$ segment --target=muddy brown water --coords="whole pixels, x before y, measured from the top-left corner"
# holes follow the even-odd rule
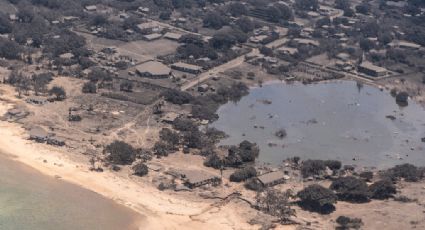
[[[244,140],[255,142],[260,146],[260,155],[257,161],[265,163],[277,164],[289,157],[298,156],[304,159],[334,159],[339,160],[346,164],[382,168],[402,163],[411,163],[421,166],[425,165],[425,143],[421,142],[421,138],[425,136],[425,112],[424,108],[410,100],[407,107],[399,107],[390,93],[368,85],[360,87],[353,81],[333,81],[329,82],[306,85],[296,83],[292,84],[274,83],[251,89],[250,94],[244,97],[237,103],[229,102],[218,109],[219,119],[211,125],[227,133],[229,137],[220,143],[224,145],[237,144]],[[287,136],[282,139],[275,136],[275,132],[283,127],[287,132]],[[396,119],[388,119],[389,115]]]
[[[104,230],[118,230],[116,229],[134,230],[138,229],[137,225],[143,220],[141,216],[129,209],[120,205],[93,192],[51,177],[45,176],[33,169],[11,160],[0,154],[0,230],[7,230]]]

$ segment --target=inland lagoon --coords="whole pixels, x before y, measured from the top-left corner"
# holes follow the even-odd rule
[[[218,109],[219,119],[211,125],[225,132],[230,136],[219,144],[226,145],[237,144],[244,140],[255,142],[260,146],[260,153],[258,162],[277,164],[289,157],[298,156],[304,159],[332,159],[339,160],[346,164],[383,168],[402,163],[412,163],[418,165],[425,165],[425,143],[421,142],[421,138],[425,137],[425,109],[411,100],[408,106],[400,107],[390,93],[371,86],[359,84],[354,81],[332,81],[321,83],[305,85],[298,83],[290,84],[274,83],[251,89],[250,94],[244,97],[238,102],[229,102]],[[283,133],[276,134],[280,130],[286,130],[286,137]]]

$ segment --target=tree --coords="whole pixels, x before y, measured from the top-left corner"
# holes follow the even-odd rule
[[[128,92],[132,92],[133,88],[133,82],[129,81],[123,81],[120,85],[120,90],[123,91]]]
[[[326,167],[325,163],[321,160],[307,160],[305,161],[304,161],[301,167],[301,173],[305,179],[306,178],[311,176],[315,176],[319,175],[325,171]]]
[[[357,13],[365,14],[365,15],[369,13],[370,9],[370,5],[368,3],[364,2],[360,4],[355,7]]]
[[[257,172],[255,168],[251,166],[247,166],[247,167],[240,169],[237,170],[230,175],[230,181],[235,182],[239,182],[244,181],[257,175]]]
[[[364,38],[360,40],[359,44],[361,49],[365,51],[369,51],[370,50],[374,47],[374,43],[368,39]]]
[[[114,141],[114,142],[108,145],[104,150],[104,152],[110,154],[106,157],[111,163],[115,164],[124,165],[131,164],[135,159],[135,149],[130,145],[122,141]]]
[[[248,179],[244,185],[244,187],[250,190],[256,191],[260,191],[264,189],[264,187],[260,181],[256,178],[251,178],[249,179]]]
[[[333,171],[335,171],[341,169],[342,165],[343,164],[339,161],[335,160],[327,160],[325,161],[324,162],[325,166],[332,170]]]
[[[378,181],[369,186],[369,191],[371,195],[371,198],[376,199],[387,199],[391,197],[395,194],[396,194],[396,188],[393,183],[389,180],[382,180]]]
[[[216,11],[207,13],[203,20],[203,26],[205,27],[212,28],[217,30],[228,24],[228,18],[223,15],[222,15],[218,12],[214,12]]]
[[[18,9],[17,16],[22,22],[26,23],[30,23],[33,19],[35,16],[34,8],[31,4],[25,3],[23,0],[22,3],[19,4]]]
[[[198,130],[196,129],[197,130],[187,131],[189,132],[184,132],[183,137],[183,142],[188,148],[192,148],[201,149],[206,146],[206,141],[203,134]]]
[[[336,220],[336,222],[339,226],[336,227],[336,230],[340,230],[357,229],[361,229],[361,228],[363,225],[363,223],[361,219],[357,218],[351,218],[344,216],[339,216]]]
[[[96,83],[92,82],[88,82],[84,83],[84,84],[82,88],[82,92],[85,93],[91,93],[95,94],[97,92],[97,88]]]
[[[298,10],[307,11],[317,11],[319,9],[319,5],[318,0],[296,0],[295,2],[295,6]]]
[[[373,178],[374,174],[373,176],[373,172],[369,171],[363,171],[365,172],[361,172],[359,175],[359,177],[365,180],[365,181],[370,182]]]
[[[23,50],[21,46],[15,42],[1,38],[0,39],[0,57],[3,57],[7,59],[19,59],[21,54]]]
[[[383,33],[378,33],[378,41],[382,44],[386,45],[390,43],[393,39],[393,38],[390,32],[381,32]]]
[[[231,46],[235,45],[238,41],[238,39],[245,40],[245,42],[247,38],[246,35],[237,34],[237,32],[236,31],[233,35],[231,31],[227,31],[227,32],[222,31],[213,35],[213,37],[209,42],[213,48],[218,49],[227,49],[231,48]],[[240,38],[238,37],[239,35],[243,36],[245,36]]]
[[[317,184],[312,184],[314,185],[310,185],[296,194],[300,199],[300,206],[304,209],[324,214],[328,214],[335,210],[334,204],[337,202],[337,196],[330,190],[322,186]]]
[[[41,73],[32,76],[33,86],[36,95],[38,95],[40,93],[45,93],[47,90],[47,86],[53,79],[53,74],[51,73]]]
[[[204,162],[204,166],[209,167],[216,168],[214,169],[219,169],[223,167],[223,160],[215,153],[213,153],[206,158]]]
[[[100,82],[102,83],[106,81],[112,81],[112,77],[110,74],[103,70],[99,68],[93,68],[88,75],[88,78],[90,81],[95,83]]]
[[[108,24],[108,20],[106,16],[102,14],[96,14],[96,15],[92,17],[90,24],[93,26],[102,26]]]
[[[396,96],[396,100],[397,104],[402,105],[407,105],[408,101],[409,94],[408,93],[403,91],[404,92],[399,92]]]
[[[295,210],[290,207],[289,199],[291,195],[291,191],[289,190],[285,192],[281,192],[277,190],[273,189],[267,189],[262,192],[257,193],[256,198],[256,205],[258,209],[270,215],[275,216],[283,223],[288,223],[291,216],[295,216]]]
[[[133,174],[141,177],[147,175],[148,173],[148,169],[147,165],[141,162],[140,162],[135,165],[134,165],[132,169],[133,169],[134,173]]]
[[[368,187],[365,181],[351,176],[347,176],[349,177],[341,177],[332,182],[330,189],[336,191],[338,198],[341,200],[358,203],[361,203],[369,201],[369,196]]]
[[[162,141],[169,144],[171,148],[175,149],[178,145],[179,144],[179,140],[180,138],[178,133],[173,131],[172,130],[167,128],[164,128],[160,130],[159,135]]]
[[[12,31],[12,25],[9,20],[6,14],[5,14],[1,12],[0,15],[0,34],[4,34],[11,33]]]
[[[230,4],[229,3],[228,10],[233,17],[239,17],[248,13],[248,10],[245,5],[239,2],[235,2]]]
[[[170,152],[170,145],[167,143],[163,141],[159,141],[155,143],[153,149],[154,153],[158,156],[168,156],[168,155]]]
[[[344,11],[343,16],[347,17],[351,17],[355,16],[355,14],[354,10],[350,8],[346,8]]]
[[[63,87],[55,86],[53,86],[49,91],[49,95],[53,95],[55,96],[57,101],[61,101],[65,99],[66,99],[66,93]]]
[[[335,8],[339,9],[344,10],[351,7],[350,4],[351,3],[347,0],[336,0],[335,3]]]
[[[252,143],[248,141],[245,140],[239,144],[239,150],[238,152],[243,162],[253,162],[258,157],[259,153],[259,148],[256,143]]]
[[[160,19],[163,20],[170,20],[172,13],[171,11],[162,11],[159,16]]]
[[[406,181],[411,182],[415,182],[422,178],[423,176],[421,171],[415,166],[411,164],[407,164],[397,165],[392,168],[388,169],[383,175],[387,177],[393,181],[400,179],[404,179]]]
[[[193,96],[189,94],[189,93],[174,89],[170,89],[163,92],[162,95],[166,101],[171,102],[171,103],[180,105],[189,103],[193,100]]]
[[[273,56],[273,50],[270,48],[266,46],[261,46],[259,49],[260,53],[266,56]]]
[[[173,128],[180,131],[193,131],[198,130],[196,123],[191,120],[187,118],[179,117],[180,118],[176,118],[173,122]]]
[[[248,17],[239,17],[235,22],[235,23],[239,28],[241,30],[246,33],[253,31],[255,27],[253,20]]]

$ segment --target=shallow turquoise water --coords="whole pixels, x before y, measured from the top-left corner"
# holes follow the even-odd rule
[[[408,107],[399,107],[389,93],[367,85],[359,89],[354,81],[332,81],[332,82],[307,85],[278,83],[252,89],[249,94],[236,103],[231,102],[221,107],[218,112],[220,119],[211,125],[224,131],[231,136],[220,144],[236,144],[245,139],[259,144],[260,150],[259,162],[278,164],[288,157],[299,156],[303,159],[337,159],[346,164],[355,164],[361,166],[386,167],[401,163],[409,162],[418,165],[425,165],[425,143],[420,142],[421,137],[425,137],[425,110],[420,106],[410,101]],[[283,139],[276,138],[274,134],[280,128],[286,129],[288,136]],[[395,116],[395,120],[387,119],[387,115]],[[271,100],[271,104],[264,103],[265,100]]]
[[[95,193],[57,179],[45,176],[32,169],[10,160],[0,155],[0,230],[7,230],[107,230],[136,229],[135,222],[141,220],[134,212],[107,199]]]

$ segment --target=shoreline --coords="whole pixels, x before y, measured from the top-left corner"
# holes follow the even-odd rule
[[[139,229],[198,229],[208,226],[208,229],[215,229],[219,230],[232,229],[235,222],[239,222],[246,229],[255,229],[254,226],[234,220],[242,217],[228,210],[222,210],[222,212],[204,212],[212,207],[212,201],[205,201],[200,202],[186,199],[181,199],[176,195],[163,193],[149,183],[139,183],[128,177],[124,177],[107,170],[101,173],[93,172],[89,170],[89,165],[88,161],[75,161],[68,155],[73,153],[67,153],[66,149],[60,149],[45,145],[32,142],[26,139],[27,134],[20,124],[6,121],[0,121],[0,151],[7,158],[30,167],[44,175],[56,178],[94,192],[119,204],[131,209],[141,215],[142,221],[139,225]],[[13,105],[17,100],[13,98],[8,98],[4,100],[0,100],[0,116],[6,113]],[[212,219],[202,220],[193,219],[192,216],[202,215],[212,215]]]

